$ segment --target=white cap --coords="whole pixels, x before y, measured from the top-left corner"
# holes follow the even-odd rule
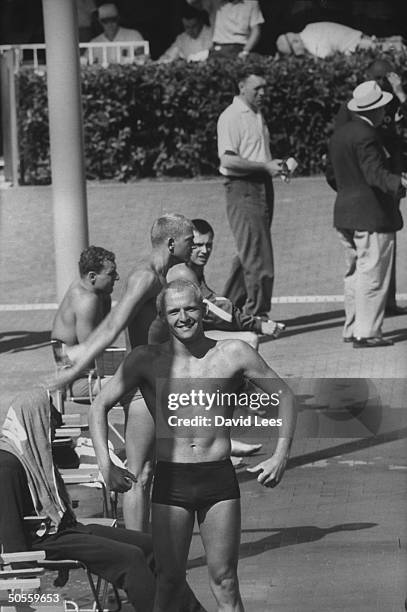
[[[111,3],[106,3],[108,4],[102,4],[98,9],[98,16],[99,20],[105,19],[108,18],[115,18],[119,16],[119,13],[117,8],[115,4]]]

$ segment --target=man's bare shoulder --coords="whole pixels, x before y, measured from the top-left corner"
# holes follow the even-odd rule
[[[68,290],[65,296],[67,302],[69,302],[75,311],[79,311],[83,309],[88,309],[94,307],[96,308],[99,304],[103,302],[103,297],[89,290],[82,286],[79,282],[74,282]]]
[[[158,359],[164,356],[171,356],[169,349],[169,342],[164,343],[155,345],[141,345],[134,348],[125,359],[133,365],[137,363],[139,365],[144,366],[148,369],[152,367],[150,366]]]
[[[181,263],[173,266],[168,271],[166,279],[168,283],[177,280],[188,280],[195,283],[198,283],[198,279],[192,269],[188,267],[185,263]]]
[[[142,288],[145,292],[154,292],[162,288],[162,283],[156,271],[149,264],[145,264],[133,269],[129,275],[126,284],[126,291],[131,291]]]
[[[225,353],[229,353],[246,355],[250,356],[257,353],[248,343],[242,340],[236,339],[226,339],[222,340],[217,340],[217,349]]]
[[[242,340],[235,339],[217,340],[215,345],[212,349],[211,354],[214,359],[221,364],[226,364],[237,372],[242,370],[247,365],[257,360],[258,354],[251,346]]]

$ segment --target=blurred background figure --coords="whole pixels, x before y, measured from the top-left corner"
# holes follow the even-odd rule
[[[89,42],[94,34],[94,29],[97,16],[97,8],[94,0],[76,0],[76,3],[78,20],[79,42]]]
[[[136,30],[125,28],[120,26],[120,17],[118,9],[116,5],[112,3],[102,4],[98,9],[98,21],[103,29],[102,33],[91,40],[94,43],[125,42],[136,42],[144,40],[142,35]],[[116,49],[110,48],[106,52],[107,63],[113,63],[117,61]],[[104,61],[103,50],[95,48],[93,52],[94,61],[101,63]],[[127,49],[123,49],[121,53],[128,53]]]
[[[299,56],[308,53],[316,57],[323,58],[337,52],[348,54],[353,52],[357,49],[366,49],[376,47],[376,38],[365,35],[363,32],[341,24],[328,22],[317,22],[306,25],[304,29],[298,33],[288,32],[279,36],[276,43],[278,51],[285,55],[293,54]]]
[[[161,63],[170,62],[180,58],[189,61],[197,61],[204,60],[208,57],[209,51],[212,45],[212,30],[207,24],[207,17],[205,12],[198,10],[191,6],[185,5],[182,12],[182,24],[185,31],[178,35],[173,43],[159,59]]]
[[[186,0],[190,5],[201,10],[205,10],[208,12],[211,24],[213,28],[213,51],[229,57],[239,56],[244,57],[254,50],[258,43],[261,35],[261,25],[265,22],[257,0]]]

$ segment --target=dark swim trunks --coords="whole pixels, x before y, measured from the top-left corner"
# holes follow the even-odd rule
[[[152,503],[183,507],[191,511],[197,511],[212,506],[221,501],[240,498],[240,491],[235,471],[230,459],[219,461],[195,463],[177,463],[158,461],[155,470],[152,498]]]

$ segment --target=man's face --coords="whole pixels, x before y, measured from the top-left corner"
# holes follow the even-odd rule
[[[94,287],[99,293],[110,294],[113,292],[114,284],[119,278],[116,267],[115,263],[111,261],[105,261],[103,268],[97,273],[95,273],[95,280]]]
[[[119,26],[119,20],[118,16],[110,16],[112,17],[101,18],[100,21],[102,27],[105,35],[109,40],[113,40],[118,32]]]
[[[370,119],[371,119],[374,126],[380,126],[383,122],[386,112],[385,106],[375,109],[370,112]]]
[[[175,289],[167,291],[164,302],[164,311],[162,315],[167,324],[172,335],[184,343],[187,343],[193,340],[202,333],[202,320],[203,312],[202,305],[197,298],[193,287],[187,287],[181,290]]]
[[[241,98],[245,101],[250,108],[257,111],[261,105],[265,95],[266,81],[264,78],[256,75],[249,75],[249,77],[239,83],[239,89]]]
[[[210,233],[202,234],[195,230],[193,231],[194,241],[190,261],[197,266],[205,266],[209,258],[212,251],[213,245],[213,235]]]
[[[194,39],[197,39],[201,31],[203,26],[202,22],[198,19],[194,18],[189,18],[191,19],[183,18],[182,21],[184,29],[188,36],[189,36]]]
[[[179,262],[185,262],[189,261],[191,256],[193,245],[193,241],[194,239],[192,230],[190,230],[178,237],[173,240],[173,247],[172,256]]]
[[[304,44],[301,38],[298,34],[294,34],[290,39],[290,43],[292,51],[295,56],[300,56],[304,55],[306,51],[305,48]]]

